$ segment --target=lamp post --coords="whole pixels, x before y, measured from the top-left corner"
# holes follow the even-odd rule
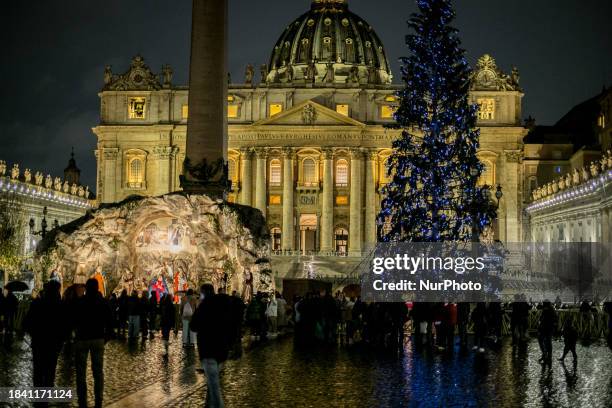
[[[29,222],[30,234],[31,235],[36,236],[34,235],[39,235],[44,239],[46,235],[47,231],[48,225],[46,217],[48,213],[48,210],[46,206],[45,206],[43,210],[43,218],[41,224],[41,230],[39,231],[34,231],[35,226],[35,222],[33,218],[31,218]],[[58,225],[57,219],[54,224],[54,228],[55,227],[59,226]]]

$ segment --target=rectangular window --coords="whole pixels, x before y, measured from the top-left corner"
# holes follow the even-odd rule
[[[336,205],[339,206],[346,206],[350,203],[349,202],[348,196],[337,196],[336,199]]]
[[[189,111],[188,106],[189,105],[185,104],[183,105],[182,106],[182,119],[184,120],[188,119],[188,115]]]
[[[227,117],[230,118],[238,118],[239,116],[239,106],[236,104],[228,104],[228,110]]]
[[[394,117],[394,113],[396,112],[397,108],[393,106],[387,105],[382,105],[381,108],[380,115],[381,119],[393,119]]]
[[[278,114],[282,112],[283,110],[283,105],[281,104],[270,104],[269,107],[269,115],[270,117]]]
[[[145,119],[146,113],[146,99],[143,97],[136,97],[134,98],[129,98],[128,105],[128,119]]]
[[[492,98],[480,98],[476,100],[479,106],[478,119],[483,120],[491,120],[495,119],[495,100]]]
[[[348,117],[349,115],[349,105],[347,104],[337,104],[336,107],[336,112],[340,114]]]
[[[281,205],[282,202],[281,195],[270,195],[269,198],[269,204],[272,205]]]

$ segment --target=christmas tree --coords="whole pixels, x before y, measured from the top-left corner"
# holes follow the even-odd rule
[[[479,147],[479,132],[476,127],[478,105],[469,104],[469,86],[471,71],[460,43],[457,30],[450,25],[456,15],[450,0],[417,0],[419,12],[412,15],[408,24],[413,33],[407,35],[406,40],[411,56],[403,58],[402,77],[406,87],[398,94],[400,101],[394,118],[403,131],[401,137],[393,142],[393,152],[387,163],[391,182],[384,187],[382,206],[378,219],[379,239],[384,242],[397,241],[421,242],[468,241],[473,238],[472,231],[481,231],[489,225],[496,212],[489,204],[486,186],[477,186],[483,167],[476,154]]]

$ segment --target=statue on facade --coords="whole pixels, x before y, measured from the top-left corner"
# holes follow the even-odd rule
[[[610,169],[612,169],[612,152],[609,150],[607,150],[607,167]]]
[[[312,60],[307,66],[304,71],[304,75],[306,82],[314,82],[316,78],[317,72],[318,74],[317,69],[314,60]]]
[[[0,161],[0,176],[4,176],[6,172],[7,166],[5,161],[1,160]]]
[[[170,65],[163,65],[162,68],[163,81],[163,85],[166,87],[170,87],[172,83],[173,75],[173,70]]]
[[[302,119],[303,123],[308,125],[312,125],[315,123],[316,117],[316,112],[315,107],[310,104],[308,104],[304,106],[302,113]]]
[[[573,173],[572,181],[572,185],[576,186],[580,184],[580,174],[578,170],[579,169],[574,168]]]
[[[565,184],[567,188],[571,188],[572,182],[572,177],[570,173],[567,173],[565,177]]]
[[[350,68],[348,76],[346,82],[349,84],[358,84],[359,82],[359,68],[355,65]]]
[[[511,82],[515,90],[518,90],[519,88],[520,79],[520,75],[517,67],[513,67],[510,76]]]
[[[288,83],[292,83],[294,78],[294,69],[292,65],[290,64],[289,64],[286,69],[285,75]]]
[[[371,65],[368,68],[368,83],[371,84],[378,84],[379,82],[379,78],[378,71],[375,66]]]
[[[554,181],[551,184],[553,194],[557,193],[559,190],[558,183]]]
[[[60,178],[59,177],[55,177],[53,185],[55,190],[57,191],[61,191],[62,187],[62,183]]]
[[[582,181],[584,182],[588,181],[590,177],[589,178],[589,173],[586,167],[583,166],[581,169]]]
[[[32,174],[30,170],[31,169],[26,168],[24,172],[24,181],[27,183],[31,183],[32,179]]]
[[[323,79],[324,82],[330,84],[334,82],[335,80],[335,71],[333,63],[328,63],[326,66],[326,73]]]
[[[50,175],[47,175],[45,181],[45,186],[47,189],[51,189],[53,186],[53,181]]]
[[[547,183],[546,187],[547,195],[552,195],[553,193],[552,185],[551,184],[553,183],[548,182],[550,183]]]
[[[250,85],[252,85],[253,84],[254,74],[255,71],[253,65],[249,64],[247,64],[245,71],[245,84]]]
[[[11,179],[14,180],[18,180],[20,175],[20,171],[19,166],[18,164],[14,164],[12,169],[11,172]]]
[[[565,188],[565,179],[566,178],[562,177],[558,180],[558,186],[559,190],[564,190]]]
[[[62,186],[62,191],[67,194],[69,192],[70,188],[70,186],[68,182],[66,181],[65,180]]]
[[[602,156],[602,158],[600,160],[601,171],[604,172],[608,168],[607,163],[607,158],[604,156]]]
[[[85,193],[84,197],[87,199],[88,199],[90,194],[89,193],[89,188],[87,185],[85,189]]]
[[[84,197],[85,192],[83,187],[81,186],[78,187],[78,192],[77,192],[79,197]]]
[[[37,186],[41,186],[43,183],[44,178],[43,177],[42,173],[39,171],[35,173],[34,179],[35,177],[35,183]]]
[[[267,65],[266,64],[262,64],[260,67],[260,71],[261,81],[260,79],[261,84],[263,84],[267,83],[268,69]]]
[[[70,188],[70,192],[72,195],[76,195],[78,191],[78,187],[77,185],[73,183]]]
[[[106,67],[105,65],[104,76],[104,83],[105,85],[109,85],[112,82],[113,78],[112,67],[111,65],[107,65]]]
[[[599,174],[599,170],[598,166],[594,160],[590,165],[590,172],[592,177],[594,178],[598,176]]]

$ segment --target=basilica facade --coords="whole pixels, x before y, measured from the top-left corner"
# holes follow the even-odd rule
[[[258,208],[265,216],[272,235],[272,246],[278,260],[274,267],[280,276],[325,275],[349,273],[359,261],[363,252],[376,241],[376,218],[381,200],[380,189],[388,182],[386,159],[391,152],[391,143],[401,133],[386,126],[393,123],[399,85],[395,85],[384,45],[370,24],[350,11],[346,1],[315,1],[307,12],[289,23],[272,49],[269,62],[256,69],[247,65],[244,81],[230,84],[227,100],[229,144],[229,175],[233,185],[228,200]],[[189,88],[172,83],[172,69],[167,65],[156,75],[138,55],[124,73],[116,74],[107,66],[100,98],[100,122],[93,130],[97,138],[97,190],[99,203],[115,203],[133,195],[155,196],[180,190],[179,178],[185,157]],[[525,185],[523,158],[523,139],[527,132],[521,123],[521,103],[523,95],[516,68],[506,75],[489,54],[478,59],[472,80],[471,101],[479,105],[480,157],[486,168],[481,183],[504,188],[495,229],[496,238],[506,242],[519,242],[523,235],[522,214]]]

